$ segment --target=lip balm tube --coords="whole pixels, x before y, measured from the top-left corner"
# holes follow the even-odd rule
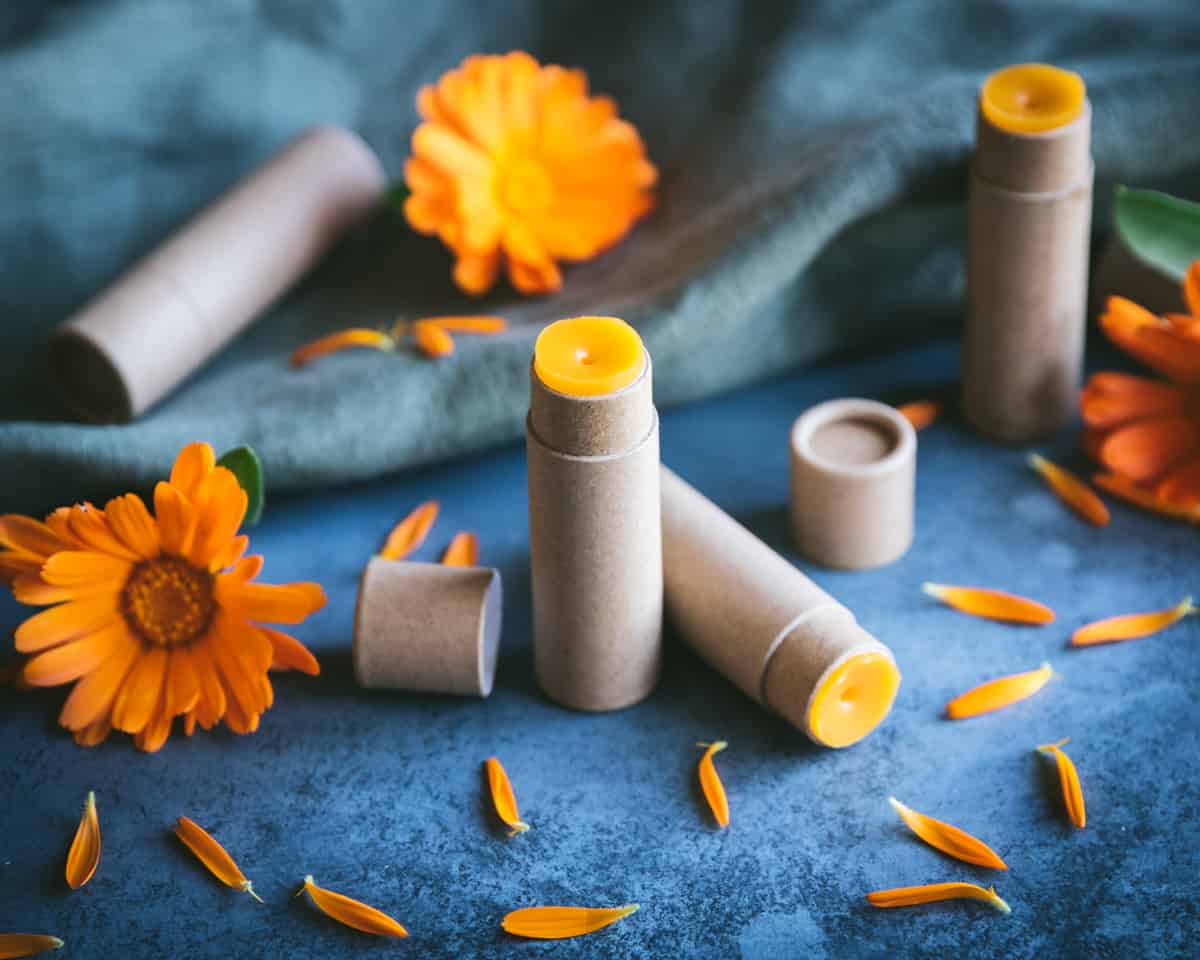
[[[998,440],[1017,443],[1045,437],[1067,424],[1074,416],[1081,379],[1086,319],[1089,242],[1094,168],[1090,152],[1091,111],[1082,79],[1074,73],[1042,64],[1023,64],[1001,70],[984,81],[979,101],[976,144],[969,180],[967,274],[968,309],[963,350],[963,401],[965,418],[981,432]]]
[[[50,370],[66,403],[80,418],[98,422],[124,422],[139,416],[180,384],[304,274],[348,229],[365,219],[382,197],[386,179],[376,156],[358,136],[340,128],[316,127],[304,133],[270,161],[209,206],[61,325],[50,341]]]
[[[779,715],[823,747],[842,748],[866,737],[889,714],[901,679],[891,651],[860,626],[853,614],[778,554],[670,470],[662,468],[662,519],[666,617],[699,655],[753,699]]]
[[[636,703],[652,693],[661,671],[663,582],[660,510],[658,417],[652,399],[652,374],[649,356],[634,328],[614,317],[576,317],[548,325],[537,338],[531,372],[531,403],[526,427],[535,667],[540,686],[551,699],[574,710],[613,711]]]

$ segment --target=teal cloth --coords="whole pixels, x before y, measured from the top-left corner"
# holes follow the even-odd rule
[[[897,342],[958,323],[963,293],[963,200],[976,90],[986,72],[1016,60],[1043,59],[1081,71],[1094,106],[1097,225],[1104,226],[1113,183],[1125,182],[1195,193],[1200,166],[1200,6],[1177,2],[843,2],[779,4],[677,0],[403,4],[388,0],[148,2],[113,0],[102,3],[9,4],[0,15],[0,484],[5,509],[30,510],[150,485],[185,442],[203,437],[220,449],[249,442],[262,454],[271,488],[299,488],[362,478],[507,442],[519,434],[527,402],[527,367],[533,335],[547,320],[582,312],[618,313],[638,325],[655,359],[657,399],[667,406],[732,388],[835,350]],[[641,132],[662,175],[659,208],[625,243],[596,260],[567,270],[564,291],[553,297],[525,301],[504,287],[474,305],[452,288],[448,253],[386,213],[342,246],[314,276],[167,401],[130,426],[98,427],[72,424],[46,387],[45,342],[54,325],[188,217],[308,125],[325,121],[358,129],[378,152],[390,176],[399,175],[415,122],[414,93],[469,53],[516,49],[588,71],[594,91],[611,95]],[[503,313],[515,327],[499,339],[469,340],[447,361],[363,352],[335,356],[296,372],[285,361],[294,346],[336,328],[466,308]]]

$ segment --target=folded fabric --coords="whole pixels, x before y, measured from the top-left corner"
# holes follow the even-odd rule
[[[526,411],[531,343],[542,323],[576,313],[615,313],[637,325],[655,360],[656,399],[664,406],[726,390],[837,350],[892,343],[958,323],[963,297],[963,198],[978,84],[992,69],[1027,58],[1053,62],[1084,74],[1093,104],[1099,228],[1107,224],[1107,200],[1116,181],[1196,194],[1200,188],[1200,139],[1187,135],[1200,111],[1200,7],[1176,2],[912,2],[771,4],[563,0],[399,5],[381,0],[245,4],[232,0],[193,5],[114,0],[102,5],[14,5],[0,14],[0,494],[5,510],[34,510],[147,485],[190,439],[207,439],[220,449],[247,442],[261,453],[272,490],[350,481],[514,440]],[[476,304],[452,287],[448,253],[386,211],[194,379],[142,419],[122,427],[70,423],[47,385],[44,344],[54,325],[193,213],[311,123],[332,122],[359,130],[398,178],[416,120],[414,93],[470,53],[517,49],[587,71],[594,90],[613,96],[644,138],[661,175],[658,208],[624,243],[590,263],[568,268],[562,293],[530,301],[503,287]],[[294,371],[286,363],[294,346],[338,327],[383,325],[403,316],[476,311],[504,314],[513,325],[502,337],[461,340],[454,356],[434,363],[415,354],[345,353]]]

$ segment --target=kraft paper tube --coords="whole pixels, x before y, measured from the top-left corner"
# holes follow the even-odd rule
[[[665,467],[662,471],[662,519],[667,617],[696,652],[749,696],[780,715],[820,745],[843,748],[867,736],[889,713],[901,678],[890,650],[859,626],[853,614],[728,515]]]
[[[828,401],[805,412],[796,420],[791,433],[791,523],[795,548],[813,562],[841,569],[866,569],[891,563],[908,551],[914,536],[916,435],[911,423],[892,407],[872,400],[851,398]]]
[[[502,617],[502,589],[500,575],[495,569],[393,561],[375,557],[368,563],[360,583],[353,637],[353,660],[357,681],[363,687],[487,697],[492,692],[499,646]]]
[[[662,659],[662,548],[660,514],[658,417],[652,401],[651,360],[633,330],[615,318],[576,318],[548,326],[539,338],[531,375],[531,404],[526,429],[535,662],[538,681],[549,698],[576,710],[601,711],[620,709],[644,699],[657,685]],[[576,359],[606,373],[628,373],[633,379],[610,392],[576,396],[547,385],[541,377],[575,366]],[[557,367],[541,365],[553,340],[562,348]],[[562,389],[575,389],[569,377],[558,383]],[[613,338],[624,345],[615,357]]]
[[[51,338],[50,369],[65,401],[80,418],[101,422],[127,421],[141,414],[181,383],[305,273],[346,230],[365,219],[383,195],[386,177],[370,148],[354,134],[336,127],[319,127],[306,132],[246,180],[234,187],[67,320]]]
[[[968,191],[968,309],[963,352],[963,398],[965,418],[983,434],[1007,442],[1025,442],[1046,436],[1066,425],[1075,413],[1081,377],[1085,333],[1093,169],[1090,147],[1091,109],[1078,76],[1043,65],[1024,65],[996,73],[984,84],[977,121],[977,137]],[[1041,112],[1062,125],[1032,132],[1020,129]]]

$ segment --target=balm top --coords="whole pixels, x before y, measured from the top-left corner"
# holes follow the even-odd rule
[[[829,747],[839,748],[851,745],[868,735],[889,713],[900,684],[900,673],[890,656],[876,652],[867,652],[851,656],[825,676],[811,698],[808,710],[808,728],[812,738]]]
[[[645,354],[641,338],[630,325],[615,317],[584,316],[560,320],[544,328],[536,340],[534,355],[534,369],[542,384],[559,393],[578,397],[599,396],[617,392],[637,380],[645,366]]]
[[[983,84],[979,107],[989,122],[1000,129],[1014,133],[1034,134],[1048,132],[1070,124],[1082,114],[1086,94],[1085,81],[1076,73],[1045,64],[1030,63],[1011,66],[990,75]]]

